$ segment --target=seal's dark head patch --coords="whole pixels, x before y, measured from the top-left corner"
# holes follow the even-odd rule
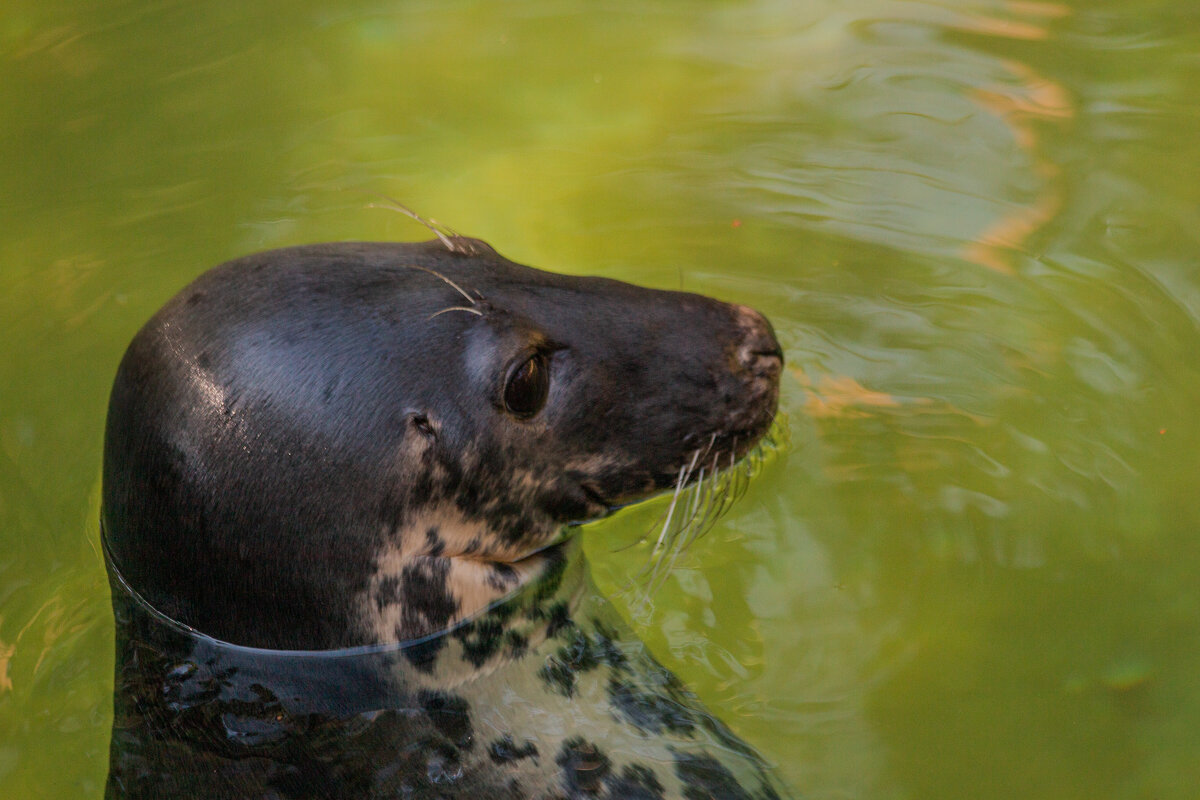
[[[424,244],[350,243],[307,246],[249,256],[207,272],[163,308],[134,339],[120,367],[111,399],[105,454],[103,522],[114,562],[133,586],[164,611],[210,634],[245,644],[306,648],[410,638],[435,631],[483,607],[547,567],[539,551],[555,541],[564,523],[587,519],[672,485],[689,462],[727,463],[749,449],[766,430],[775,412],[781,353],[767,321],[753,310],[692,294],[644,289],[604,278],[562,276],[511,263],[480,242],[457,253],[433,242]]]

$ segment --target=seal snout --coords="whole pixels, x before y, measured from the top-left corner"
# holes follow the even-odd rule
[[[745,385],[749,407],[759,406],[764,403],[770,407],[763,409],[767,416],[773,416],[779,380],[783,363],[783,353],[770,322],[759,312],[745,305],[733,305],[733,310],[740,337],[733,350],[733,369]]]
[[[777,408],[779,384],[783,363],[783,353],[770,322],[758,310],[742,305],[732,305],[731,308],[738,333],[728,352],[730,369],[740,388],[727,408],[724,424],[728,435],[736,441],[735,450],[739,456],[746,452],[770,426]]]
[[[741,372],[756,379],[765,379],[772,382],[777,381],[783,365],[783,354],[770,322],[757,310],[745,305],[733,305],[736,322],[743,337],[736,350],[737,362]]]

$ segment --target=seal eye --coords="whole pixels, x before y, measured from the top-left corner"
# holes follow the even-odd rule
[[[539,353],[534,355],[511,371],[505,384],[503,397],[505,409],[512,415],[523,418],[532,416],[542,409],[547,399],[549,390],[549,371],[546,357]]]

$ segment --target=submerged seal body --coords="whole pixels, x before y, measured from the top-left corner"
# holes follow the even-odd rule
[[[563,528],[670,487],[697,461],[725,467],[749,450],[767,430],[776,409],[781,352],[767,321],[753,310],[686,293],[649,290],[602,278],[568,277],[514,264],[480,241],[456,237],[422,244],[350,243],[304,246],[248,256],[205,273],[162,308],[131,342],[113,385],[105,443],[102,522],[118,625],[116,709],[108,789],[109,797],[513,797],[776,797],[781,790],[756,754],[715,719],[644,648],[591,587],[579,547]]]

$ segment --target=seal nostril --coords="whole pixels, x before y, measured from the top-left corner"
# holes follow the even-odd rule
[[[781,362],[783,361],[783,353],[781,348],[777,345],[773,348],[764,350],[752,350],[751,355],[762,358],[765,357],[777,359]]]
[[[755,371],[778,372],[782,366],[783,362],[783,357],[781,352],[777,350],[775,351],[761,352],[752,353],[753,357],[749,362],[748,366]]]
[[[769,375],[778,372],[782,367],[783,353],[770,322],[760,313],[754,309],[743,305],[733,306],[736,322],[742,335],[742,340],[737,349],[737,359],[743,369],[752,373]]]

